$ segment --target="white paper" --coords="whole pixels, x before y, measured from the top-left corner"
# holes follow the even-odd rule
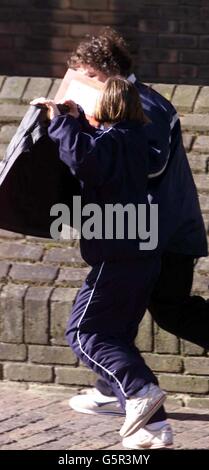
[[[71,99],[82,107],[85,113],[89,116],[93,116],[97,100],[100,94],[100,90],[98,90],[87,85],[77,80],[73,79],[72,79],[68,88],[66,92],[65,97],[67,99]]]

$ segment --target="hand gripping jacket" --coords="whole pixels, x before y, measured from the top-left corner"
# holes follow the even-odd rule
[[[57,203],[66,204],[71,209],[73,195],[80,194],[80,186],[78,182],[71,173],[69,168],[59,159],[59,154],[57,146],[48,136],[47,130],[49,122],[46,117],[46,110],[36,107],[30,106],[8,147],[4,158],[0,165],[0,228],[29,235],[50,238],[50,226],[53,220],[50,214],[50,210],[53,205]]]

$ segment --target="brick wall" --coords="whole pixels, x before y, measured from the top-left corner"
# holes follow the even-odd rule
[[[168,83],[207,84],[209,72],[209,0],[58,0],[1,0],[0,5],[0,74],[62,77],[66,69],[66,63],[69,53],[86,33],[98,32],[101,26],[110,25],[119,30],[126,38],[132,51],[136,70],[140,74],[142,80]]]
[[[68,386],[77,385],[93,385],[96,376],[79,363],[67,344],[64,335],[69,312],[74,298],[89,269],[81,259],[78,247],[65,241],[61,242],[31,237],[0,230],[0,380],[28,383],[35,382]],[[161,384],[179,403],[196,406],[208,407],[209,397],[209,360],[208,353],[199,347],[165,332],[152,322],[148,312],[143,320],[137,342],[147,362],[158,375]],[[208,231],[209,221],[209,87],[163,84],[153,84],[152,86],[161,93],[175,105],[181,115],[184,142],[199,193],[200,200],[206,226]],[[3,156],[6,147],[27,107],[28,101],[36,96],[54,96],[59,83],[58,79],[45,78],[5,77],[0,75],[0,160]],[[202,258],[196,268],[193,292],[208,297],[208,280],[209,258]]]

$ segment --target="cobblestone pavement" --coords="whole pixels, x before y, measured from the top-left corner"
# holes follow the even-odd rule
[[[69,450],[103,449],[107,450],[116,449],[123,450],[118,431],[122,424],[124,418],[79,414],[73,411],[68,406],[68,397],[76,393],[76,389],[68,391],[62,391],[44,389],[34,385],[32,389],[27,390],[22,386],[7,386],[0,384],[0,393],[1,406],[0,415],[0,450]],[[209,449],[209,414],[206,410],[186,408],[168,405],[169,418],[175,432],[175,449]]]

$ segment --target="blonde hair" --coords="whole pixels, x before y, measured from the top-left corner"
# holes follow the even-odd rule
[[[96,120],[100,123],[115,123],[120,121],[129,120],[138,120],[142,124],[146,124],[149,120],[144,113],[141,103],[138,91],[137,90],[133,83],[122,77],[118,76],[114,76],[107,79],[105,83],[103,91],[97,103],[94,116]]]

